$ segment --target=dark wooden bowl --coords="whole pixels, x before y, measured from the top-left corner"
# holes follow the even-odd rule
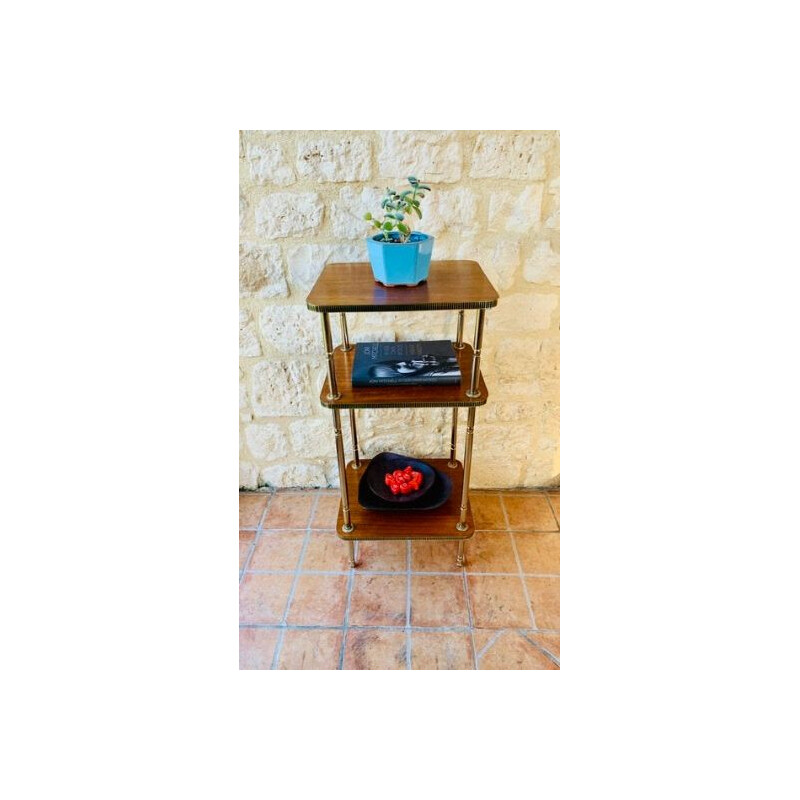
[[[435,478],[435,470],[424,462],[396,453],[385,452],[377,455],[372,459],[363,477],[372,493],[381,499],[391,503],[400,505],[418,500],[424,496],[434,484]],[[404,495],[400,494],[394,495],[385,483],[385,475],[397,469],[403,470],[408,465],[422,474],[422,483],[419,489]]]

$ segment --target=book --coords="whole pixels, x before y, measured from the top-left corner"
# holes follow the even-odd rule
[[[461,383],[461,372],[452,342],[445,340],[431,341],[379,342],[356,343],[352,372],[352,387],[362,387],[433,384],[440,385],[456,385]]]

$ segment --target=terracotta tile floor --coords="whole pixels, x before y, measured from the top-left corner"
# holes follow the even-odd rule
[[[240,669],[559,669],[560,620],[559,493],[536,491],[472,492],[471,499],[477,531],[465,544],[466,567],[456,568],[457,542],[362,542],[356,544],[357,569],[347,568],[347,547],[334,532],[339,503],[337,490],[240,493]]]

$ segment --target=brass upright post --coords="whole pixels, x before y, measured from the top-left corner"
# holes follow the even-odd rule
[[[359,450],[356,425],[355,410],[351,408],[349,412],[351,432],[352,443],[354,455],[354,460],[352,465],[354,469],[360,468],[361,464],[359,454]]]
[[[456,524],[456,529],[460,531],[465,531],[469,528],[466,522],[468,497],[472,455],[473,437],[475,417],[476,410],[474,406],[469,408],[465,443],[464,470],[459,522]]]
[[[354,409],[349,410],[351,434],[354,456],[353,467],[357,469],[360,467],[360,463],[355,415]],[[343,311],[340,315],[340,323],[342,338],[342,352],[352,351],[353,347],[350,343],[346,315]],[[331,358],[329,342],[330,332],[330,325],[328,324],[326,335],[326,347],[329,352],[329,358]],[[332,369],[332,362],[329,360],[329,379],[332,373],[335,385],[335,374]],[[335,387],[333,390],[339,397],[338,391]],[[329,395],[328,399],[337,399]]]
[[[476,320],[474,343],[474,348],[470,386],[466,393],[467,396],[473,398],[480,396],[479,384],[481,351],[485,316],[485,309],[479,309]]]
[[[338,408],[332,409],[334,430],[339,475],[342,506],[343,523],[342,530],[347,533],[352,532],[355,527],[351,524],[346,472],[340,413]]]
[[[322,316],[323,337],[327,360],[328,393],[327,400],[336,400],[341,396],[337,387],[335,372],[333,354],[334,349],[333,347],[329,314],[323,311]]]
[[[352,347],[349,341],[348,329],[347,325],[346,316],[343,311],[340,315],[340,324],[342,336],[342,351],[350,351]]]
[[[464,540],[460,540],[458,544],[457,567],[461,567],[464,566]]]
[[[457,335],[456,339],[455,348],[459,350],[464,348],[463,336],[464,318],[464,310],[460,310],[458,314],[458,320]]]
[[[452,410],[452,427],[451,432],[450,455],[448,463],[448,467],[453,468],[457,468],[456,454],[458,415],[458,407],[454,407]]]

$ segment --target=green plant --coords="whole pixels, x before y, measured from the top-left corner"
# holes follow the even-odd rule
[[[412,230],[412,214],[416,214],[418,218],[422,218],[420,207],[420,201],[427,195],[424,193],[431,191],[430,187],[422,183],[415,177],[409,175],[408,180],[410,188],[399,193],[387,187],[386,193],[381,203],[383,211],[383,221],[376,218],[369,212],[365,214],[364,219],[372,222],[372,226],[383,233],[383,241],[405,243],[411,234]],[[396,230],[398,234],[397,238],[390,237],[390,233]]]

